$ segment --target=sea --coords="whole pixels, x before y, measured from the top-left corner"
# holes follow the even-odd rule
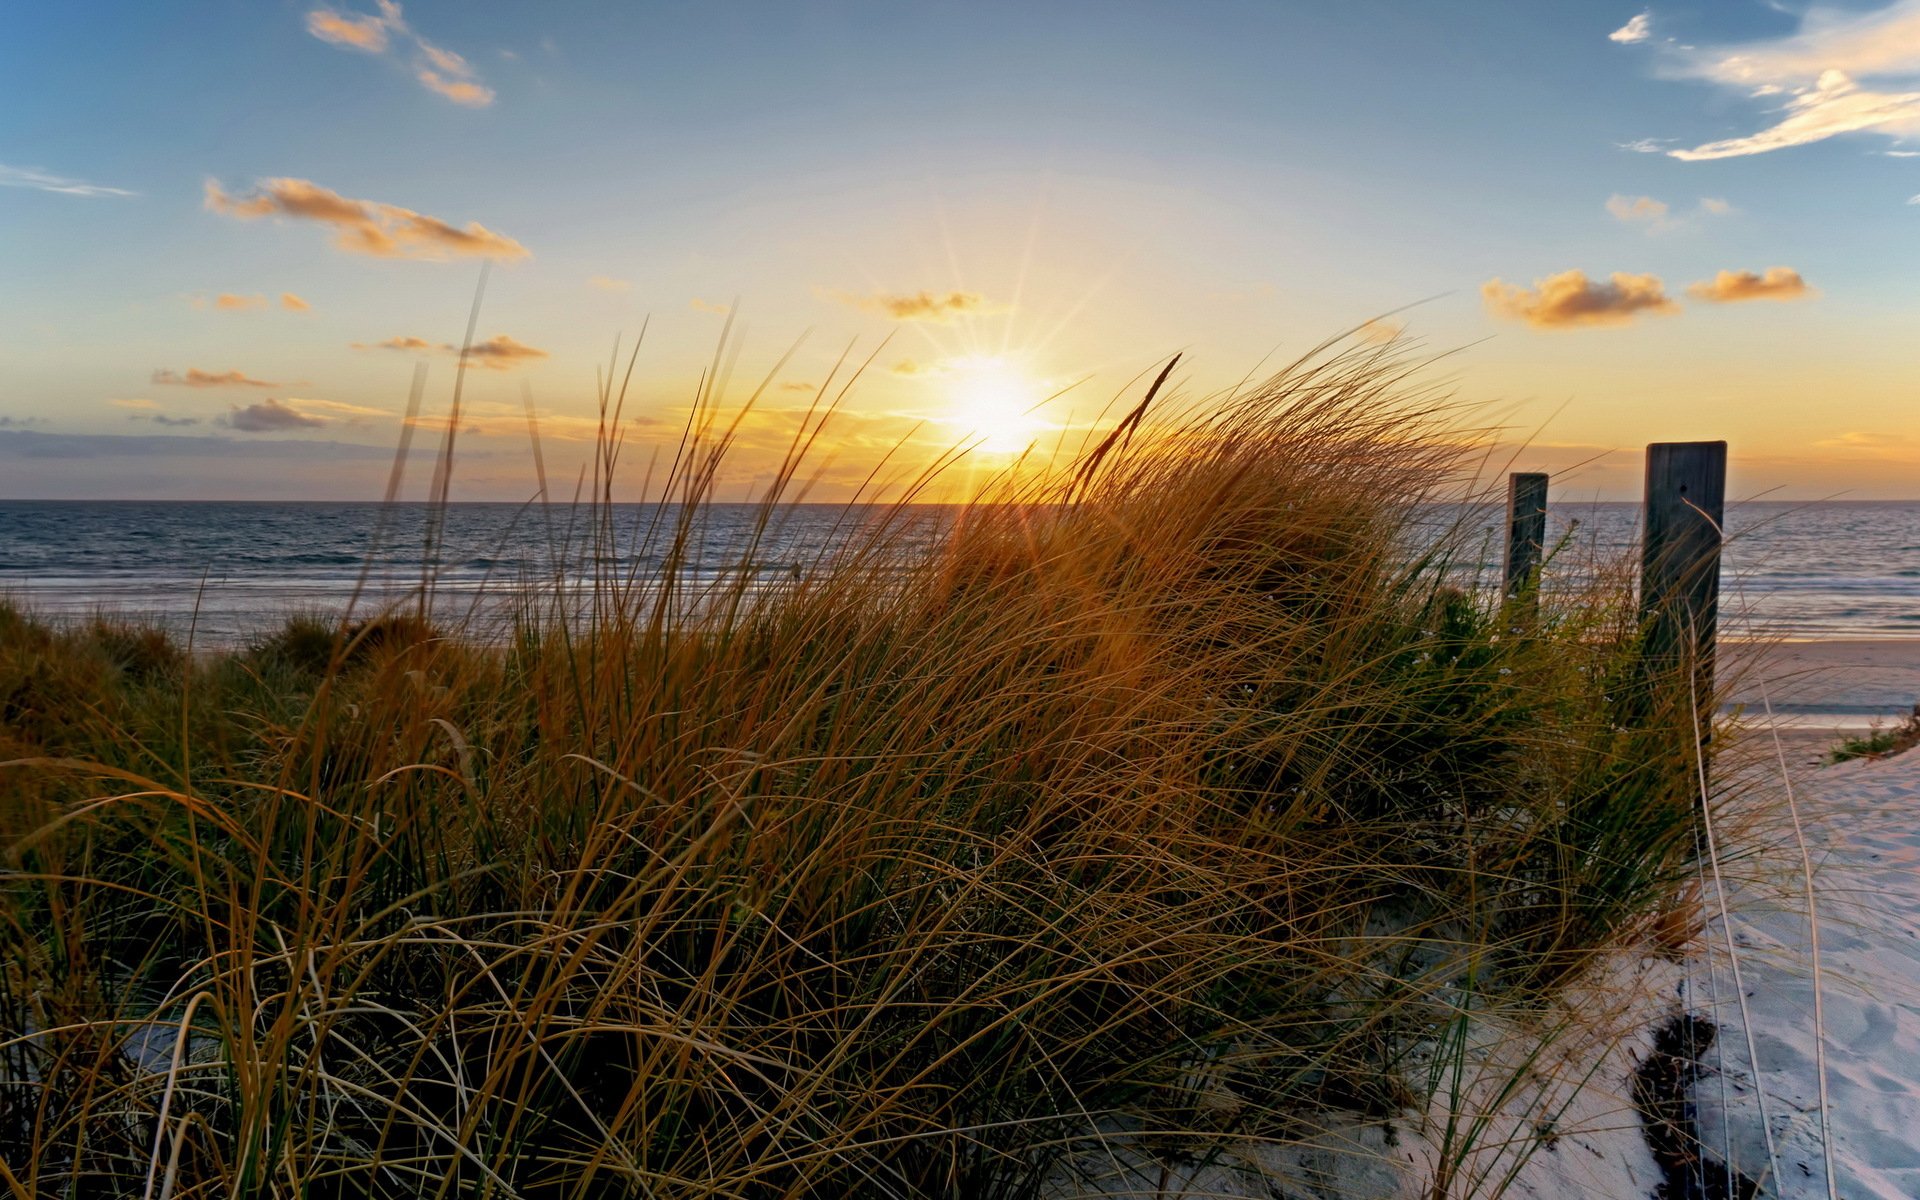
[[[614,505],[610,538],[588,539],[582,513],[560,506],[457,502],[437,511],[422,505],[307,502],[0,501],[0,596],[51,619],[112,612],[191,629],[197,646],[244,642],[296,612],[337,613],[353,599],[364,612],[395,602],[431,579],[440,612],[552,580],[563,561],[579,570],[586,545],[598,544],[602,567],[644,583],[660,574],[659,533],[682,515],[669,505]],[[1799,639],[1920,640],[1920,502],[1752,502],[1729,505],[1723,569],[1723,634]],[[802,570],[875,514],[855,507],[801,504],[783,510],[762,530],[756,506],[716,504],[701,510],[684,572],[694,583],[737,570],[770,581]],[[1548,571],[1569,578],[1597,562],[1631,557],[1641,514],[1637,503],[1555,505],[1549,512],[1548,543],[1560,547]],[[1464,518],[1470,535],[1465,571],[1489,583],[1496,578],[1505,523],[1499,509],[1429,514],[1436,526]],[[929,506],[909,513],[912,540],[935,538],[952,510]]]

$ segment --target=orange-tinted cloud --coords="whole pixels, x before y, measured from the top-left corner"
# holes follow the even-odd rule
[[[153,400],[144,398],[123,398],[109,400],[109,403],[113,406],[125,409],[142,410],[151,410],[156,409],[160,406]]]
[[[328,423],[326,418],[302,412],[298,409],[272,398],[246,406],[234,405],[222,419],[222,423],[240,432],[275,432],[293,429],[321,427]]]
[[[282,308],[289,311],[303,312],[311,310],[310,303],[296,294],[284,291],[280,296],[280,304]]]
[[[858,296],[838,291],[825,292],[827,297],[843,304],[900,321],[924,321],[948,323],[958,316],[983,315],[1001,310],[989,305],[979,293],[960,290],[935,293],[922,290],[911,294],[876,293],[870,296]]]
[[[232,311],[258,310],[266,308],[268,303],[264,295],[247,296],[229,293],[221,293],[215,298],[214,305],[217,309]]]
[[[1663,315],[1678,312],[1679,306],[1665,294],[1662,280],[1650,274],[1613,273],[1607,283],[1590,279],[1580,270],[1570,270],[1536,281],[1533,289],[1508,284],[1497,278],[1483,284],[1482,295],[1488,310],[1496,315],[1523,321],[1538,328],[1549,329],[1626,324],[1642,314]]]
[[[507,370],[531,362],[549,357],[548,352],[519,342],[507,335],[499,334],[485,341],[468,347],[464,352],[464,357],[477,365],[496,370]]]
[[[1629,223],[1639,221],[1657,224],[1663,221],[1669,213],[1669,205],[1648,196],[1631,197],[1614,193],[1606,203],[1606,210],[1618,220]]]
[[[492,89],[469,80],[448,77],[428,67],[421,67],[416,72],[416,78],[422,85],[454,102],[471,107],[484,107],[492,103],[496,95]]]
[[[493,102],[496,93],[484,84],[470,63],[460,54],[425,40],[406,21],[400,5],[394,0],[376,0],[379,14],[345,13],[322,6],[307,13],[307,32],[324,42],[384,57],[396,37],[411,45],[414,52],[409,67],[418,83],[453,102],[472,107],[483,107]]]
[[[453,350],[451,346],[444,343],[437,345],[425,339],[413,336],[397,336],[372,344],[360,343],[350,343],[353,349],[384,349],[404,351]]]
[[[158,385],[172,385],[204,388],[209,387],[234,386],[273,387],[274,383],[250,377],[238,370],[216,373],[190,367],[182,375],[168,369],[157,369],[152,373],[151,382]]]
[[[465,256],[511,260],[530,256],[520,243],[473,222],[463,228],[400,206],[346,197],[306,180],[282,177],[261,181],[252,193],[241,197],[225,192],[217,181],[209,179],[205,185],[205,208],[243,221],[273,216],[315,221],[336,228],[335,246],[347,252],[379,257],[426,259]]]
[[[1405,333],[1407,325],[1403,322],[1375,318],[1367,320],[1355,332],[1355,338],[1364,343],[1374,345],[1384,345],[1393,342]]]
[[[1687,288],[1689,295],[1708,302],[1727,303],[1754,300],[1795,300],[1809,297],[1814,293],[1797,271],[1784,267],[1773,267],[1760,274],[1749,271],[1719,271],[1713,280],[1694,283]]]
[[[506,370],[549,357],[547,351],[524,344],[504,333],[467,348],[464,357],[475,365],[495,370]],[[396,336],[374,344],[352,343],[354,349],[383,349],[409,352],[460,353],[459,348],[449,343],[434,343],[416,336]]]
[[[601,290],[613,292],[628,292],[631,288],[631,283],[626,280],[600,275],[594,275],[587,280],[589,285]]]
[[[689,306],[693,311],[724,315],[731,311],[730,306],[706,301],[699,297],[693,297],[690,302]]]
[[[384,53],[388,47],[388,35],[385,23],[380,17],[360,14],[345,14],[321,7],[309,12],[306,19],[307,31],[313,36],[328,43],[375,54]]]

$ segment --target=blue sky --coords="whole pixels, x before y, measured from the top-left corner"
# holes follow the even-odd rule
[[[805,338],[760,418],[769,441],[846,345],[882,356],[848,403],[824,493],[901,437],[927,446],[992,431],[1012,397],[1079,385],[1011,435],[1076,429],[1141,369],[1180,349],[1193,393],[1414,300],[1397,322],[1432,348],[1471,347],[1447,365],[1460,393],[1533,440],[1521,455],[1590,494],[1631,494],[1633,450],[1649,439],[1728,437],[1738,489],[1883,497],[1920,494],[1920,422],[1913,419],[1920,152],[1920,2],[1804,7],[1734,0],[1689,5],[1094,3],[587,5],[229,3],[13,6],[0,39],[0,495],[363,495],[383,469],[365,447],[392,445],[414,362],[429,364],[429,405],[443,405],[481,262],[494,259],[478,335],[505,349],[469,373],[475,433],[459,484],[472,497],[519,496],[527,485],[523,392],[560,445],[589,427],[596,367],[649,317],[636,430],[672,427],[736,300],[742,380]],[[352,220],[314,219],[327,198],[360,203]]]

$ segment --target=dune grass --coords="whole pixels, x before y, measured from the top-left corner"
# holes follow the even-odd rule
[[[1472,440],[1387,351],[1313,357],[1227,397],[1139,412],[1069,464],[947,513],[929,547],[923,509],[852,509],[837,550],[770,584],[747,568],[696,593],[679,589],[727,439],[708,414],[689,426],[649,548],[668,565],[657,581],[598,567],[521,604],[504,637],[429,616],[294,623],[251,648],[189,657],[166,633],[105,622],[61,628],[0,605],[0,1184],[16,1196],[1024,1196],[1070,1155],[1117,1134],[1168,1159],[1206,1155],[1229,1140],[1298,1140],[1320,1125],[1421,1110],[1446,1083],[1450,1023],[1477,1004],[1541,1008],[1609,948],[1686,926],[1696,798],[1666,710],[1626,727],[1637,629],[1624,588],[1545,596],[1535,617],[1462,586],[1450,568],[1456,540],[1415,526],[1471,488]],[[612,536],[604,505],[587,505],[574,554]],[[598,497],[611,496],[618,441],[608,438]],[[771,529],[788,494],[776,487],[762,511]]]

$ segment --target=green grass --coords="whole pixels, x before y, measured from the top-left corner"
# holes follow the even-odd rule
[[[1883,728],[1876,723],[1865,736],[1846,737],[1829,752],[1829,761],[1835,764],[1855,759],[1866,758],[1872,759],[1885,757],[1902,752],[1920,744],[1920,707],[1914,714],[1906,718],[1898,725],[1891,728]]]
[[[1469,488],[1472,440],[1406,380],[1408,364],[1375,350],[1311,358],[1244,392],[1162,412],[1042,481],[1004,484],[961,513],[934,548],[911,555],[905,510],[852,520],[842,548],[767,595],[749,596],[747,570],[696,595],[599,576],[574,611],[559,591],[527,603],[506,639],[412,619],[329,624],[302,617],[249,649],[187,658],[164,633],[103,621],[68,629],[0,606],[0,1030],[0,1180],[17,1196],[134,1193],[180,1196],[1019,1196],[1107,1129],[1169,1159],[1423,1107],[1447,1072],[1408,1062],[1471,1004],[1541,1011],[1598,956],[1672,926],[1689,893],[1696,799],[1669,709],[1625,729],[1637,630],[1624,588],[1547,598],[1530,621],[1449,583],[1449,542],[1415,557],[1413,521]],[[706,412],[689,429],[669,486],[687,507],[649,546],[670,566],[688,559],[727,439]],[[590,547],[612,537],[598,504],[579,514]]]

